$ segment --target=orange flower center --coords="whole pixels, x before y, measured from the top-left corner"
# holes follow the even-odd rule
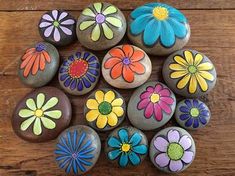
[[[86,73],[88,69],[88,65],[87,61],[83,60],[84,59],[81,59],[77,60],[70,64],[69,69],[69,75],[73,78],[79,78],[86,74]]]

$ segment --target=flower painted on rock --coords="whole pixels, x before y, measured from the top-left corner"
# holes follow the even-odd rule
[[[86,106],[89,110],[87,114],[85,115],[88,122],[92,122],[96,120],[96,125],[99,129],[103,129],[104,128],[108,125],[112,127],[117,125],[118,121],[118,118],[123,118],[124,112],[124,110],[122,106],[124,102],[122,98],[116,98],[115,93],[114,91],[110,90],[108,92],[104,93],[103,91],[99,90],[95,92],[95,99],[88,99],[86,103]]]
[[[184,57],[177,55],[173,58],[176,63],[171,63],[169,66],[170,70],[172,70],[172,73],[170,74],[170,78],[175,79],[180,79],[178,83],[177,82],[177,87],[178,89],[182,89],[186,87],[188,84],[188,90],[190,94],[194,94],[199,86],[203,92],[204,90],[204,92],[208,90],[208,85],[206,81],[206,80],[213,81],[214,81],[214,77],[209,71],[213,69],[214,69],[214,67],[212,63],[208,62],[203,62],[203,55],[199,53],[198,53],[194,56],[192,52],[188,50],[184,50]]]
[[[54,41],[59,42],[61,39],[61,35],[64,34],[69,36],[73,35],[73,31],[69,28],[75,24],[75,20],[72,18],[70,18],[68,13],[63,11],[53,10],[52,11],[43,15],[41,21],[39,25],[39,28],[45,29],[43,34],[46,38],[47,37],[53,36]]]
[[[121,167],[126,167],[128,164],[129,163],[135,166],[140,164],[141,162],[140,155],[144,155],[147,154],[147,149],[148,151],[147,145],[141,144],[140,144],[142,140],[142,136],[138,133],[137,132],[135,133],[131,136],[128,135],[128,131],[125,129],[123,128],[119,130],[118,133],[119,138],[117,140],[117,138],[113,136],[108,139],[108,146],[114,149],[108,153],[108,157],[110,160],[114,160],[118,159],[119,160],[118,162]]]
[[[59,168],[64,168],[67,174],[73,171],[74,175],[79,173],[79,171],[83,172],[87,172],[86,166],[92,166],[92,162],[91,161],[93,157],[94,159],[94,155],[92,152],[96,149],[90,145],[92,145],[92,141],[90,140],[86,140],[87,135],[84,131],[79,137],[77,130],[72,131],[74,132],[67,131],[67,135],[66,137],[62,137],[59,139],[59,143],[57,143],[55,152],[56,156],[56,160],[59,164]]]
[[[186,106],[181,106],[179,109],[182,114],[179,117],[180,120],[185,121],[185,126],[188,127],[198,128],[200,124],[205,125],[206,125],[210,114],[206,107],[204,103],[197,101],[199,100],[194,99],[191,101],[187,99],[184,101],[185,105]]]
[[[24,69],[23,74],[24,77],[28,77],[28,76],[30,73],[30,71],[32,75],[36,75],[39,70],[43,71],[45,69],[46,65],[46,64],[51,62],[51,58],[49,54],[45,49],[46,49],[46,46],[44,44],[40,43],[38,43],[35,48],[32,48],[28,49],[21,59],[22,61],[22,63],[20,65],[20,69]]]
[[[130,25],[130,32],[134,35],[138,35],[142,34],[142,39],[144,44],[148,46],[154,46],[159,40],[164,47],[169,47],[173,46],[177,38],[181,39],[185,38],[188,32],[186,24],[187,20],[183,14],[178,10],[168,5],[160,3],[149,3],[137,8],[131,13],[131,17],[133,20]]]
[[[192,162],[194,158],[195,153],[191,151],[190,150],[190,149],[192,145],[192,141],[190,137],[186,135],[181,136],[180,132],[177,130],[169,130],[167,134],[167,136],[158,136],[154,141],[154,146],[157,150],[161,152],[161,153],[156,156],[155,159],[155,163],[161,168],[168,167],[168,169],[172,172],[178,172],[182,170],[184,166]]]
[[[112,28],[119,28],[123,26],[122,21],[118,18],[114,16],[118,11],[118,10],[115,6],[111,5],[110,5],[105,8],[104,9],[103,3],[94,3],[92,6],[87,8],[83,10],[82,15],[86,17],[84,21],[79,25],[79,29],[82,31],[89,29],[92,25],[91,37],[92,41],[98,41],[103,34],[107,39],[109,39],[110,40],[114,38],[114,34]]]
[[[36,100],[35,100],[31,98],[27,99],[26,104],[27,108],[23,109],[20,109],[19,114],[18,114],[21,118],[26,119],[21,123],[20,128],[22,131],[26,131],[30,126],[33,122],[33,133],[36,135],[40,135],[42,132],[42,127],[44,127],[47,129],[52,129],[56,128],[56,124],[52,119],[57,120],[55,119],[60,119],[63,113],[59,110],[50,110],[50,109],[55,107],[58,103],[59,101],[57,97],[53,97],[49,99],[49,100],[45,102],[46,97],[44,93],[39,93],[37,96]]]
[[[137,105],[137,108],[140,110],[144,110],[144,114],[145,118],[149,119],[150,118],[153,116],[157,121],[161,121],[163,118],[163,113],[171,114],[172,112],[171,106],[174,102],[174,99],[171,97],[172,95],[171,91],[167,88],[163,88],[163,86],[159,83],[154,86],[148,86],[144,92],[140,94],[140,100]]]
[[[86,88],[90,88],[92,83],[96,82],[98,78],[100,73],[99,69],[100,67],[99,60],[93,55],[87,52],[82,53],[78,51],[75,55],[71,55],[67,60],[65,60],[60,68],[59,73],[59,79],[63,84],[65,87],[69,87],[71,90],[75,90],[82,91]]]
[[[140,61],[144,59],[145,55],[141,50],[135,50],[133,46],[131,45],[124,45],[120,48],[121,47],[116,47],[110,50],[109,53],[111,57],[105,61],[104,66],[105,69],[111,69],[110,74],[110,75],[112,79],[116,79],[122,76],[125,81],[129,83],[133,82],[135,78],[135,74],[141,75],[145,73],[145,68],[143,64]]]

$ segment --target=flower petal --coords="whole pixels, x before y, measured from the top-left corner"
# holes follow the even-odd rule
[[[94,3],[93,5],[97,13],[101,13],[102,5],[102,3],[98,2],[99,3]]]
[[[30,117],[34,115],[34,111],[27,109],[21,109],[18,114],[20,117],[25,118]]]
[[[86,119],[88,122],[92,122],[92,121],[96,120],[99,115],[100,114],[98,110],[93,110],[95,109],[91,110],[86,114]]]
[[[41,22],[39,26],[40,28],[44,28],[49,26],[53,24],[50,22]]]
[[[147,14],[151,15],[152,13],[153,8],[151,7],[143,6],[141,6],[135,9],[135,10],[131,12],[131,18],[135,19],[136,18],[137,18],[142,15],[147,13]]]
[[[179,143],[184,149],[185,150],[189,149],[192,145],[192,142],[190,138],[186,135],[185,135],[181,137],[179,141]]]
[[[122,46],[122,49],[126,58],[127,56],[130,60],[134,52],[134,49],[132,45],[131,45],[126,44]]]
[[[193,122],[193,118],[189,118],[185,123],[186,128],[187,127],[191,127]],[[191,116],[190,115],[190,117],[191,117]]]
[[[82,12],[82,15],[93,17],[95,17],[95,13],[89,8],[85,8]]]
[[[198,128],[199,126],[199,119],[198,118],[194,118],[193,127],[194,128]]]
[[[172,27],[176,36],[180,38],[184,38],[186,36],[187,32],[187,30],[185,24],[183,24],[179,22],[175,19],[174,18],[170,18],[167,20],[168,22]]]
[[[100,114],[97,119],[97,120],[96,124],[98,128],[103,129],[107,124],[107,116],[106,115],[102,115]]]
[[[108,158],[111,160],[115,160],[121,153],[122,152],[118,149],[108,152]]]
[[[202,90],[204,91],[208,90],[208,85],[204,78],[200,75],[202,74],[195,74],[197,80]],[[209,75],[210,78],[210,73],[208,73],[208,75],[203,74],[205,75],[202,76],[208,76]],[[212,74],[211,76],[213,77]]]
[[[118,98],[114,100],[113,100],[111,104],[113,106],[122,106],[124,102],[122,98]]]
[[[214,76],[210,73],[206,71],[200,71],[199,74],[200,76],[208,80],[213,81],[214,80]]]
[[[174,55],[174,60],[179,64],[185,67],[187,67],[189,65],[186,61],[185,59],[180,56],[176,55],[175,57]]]
[[[40,56],[39,53],[35,59],[35,61],[32,68],[32,74],[35,75],[37,74],[35,73],[37,73],[39,69]]]
[[[168,130],[167,136],[168,140],[170,143],[174,142],[178,143],[180,139],[180,132],[179,134],[178,130],[173,130],[173,129],[169,131]]]
[[[100,32],[100,27],[97,23],[96,25],[93,29],[91,35],[91,39],[94,41],[98,41],[100,37],[101,31]]]
[[[54,39],[56,42],[60,41],[61,36],[60,35],[59,31],[56,27],[54,30],[54,36],[53,34]]]
[[[157,102],[154,106],[154,116],[157,121],[161,121],[163,117],[162,110],[162,109],[158,103]]]
[[[130,26],[130,30],[131,34],[135,35],[139,35],[141,33],[145,30],[146,26],[149,22],[152,19],[150,14],[144,14],[140,16],[133,21],[131,22]]]
[[[57,97],[53,97],[51,98],[50,98],[42,108],[43,111],[45,111],[55,106],[55,104],[56,106],[59,101]]]
[[[128,156],[133,166],[134,165],[135,166],[140,164],[141,161],[140,158],[136,153],[132,152],[131,153],[130,152]]]
[[[116,57],[113,57],[109,58],[109,59],[105,61],[104,66],[106,69],[109,69],[113,67],[117,64],[121,62],[121,59]]]
[[[124,111],[122,107],[114,107],[112,108],[112,112],[113,112],[119,117],[123,116],[124,112]]]
[[[66,12],[62,12],[59,16],[58,20],[59,22],[67,16],[68,16],[68,13]]]
[[[146,99],[150,97],[151,93],[147,91],[143,92],[142,92],[140,96],[141,100]]]
[[[111,5],[109,6],[104,10],[103,10],[102,14],[105,15],[109,15],[117,12],[117,8],[115,6]]]
[[[28,108],[34,111],[36,110],[36,106],[35,102],[32,98],[28,98],[30,99],[27,99],[26,104]]]
[[[128,133],[126,129],[123,128],[118,131],[118,135],[121,141],[121,143],[127,143],[128,141]]]
[[[115,93],[111,90],[110,90],[106,93],[105,93],[104,97],[104,101],[106,101],[110,103],[115,99]]]
[[[154,19],[152,19],[146,26],[146,27],[144,31],[143,40],[146,45],[151,46],[156,43],[160,35],[161,31],[161,22],[158,21]]]
[[[123,77],[126,82],[131,83],[134,81],[134,73],[130,68],[130,67],[125,65],[123,68],[123,74],[122,72]]]
[[[117,115],[115,113],[111,112],[112,113],[108,114],[107,119],[108,117],[108,125],[110,125],[112,127],[116,125],[117,125],[118,121]]]
[[[201,54],[197,53],[195,57],[194,64],[196,66],[198,66],[201,62],[203,60],[203,56]]]
[[[185,58],[187,62],[189,65],[193,65],[194,61],[193,55],[191,51],[185,50],[184,53]]]
[[[145,109],[144,114],[145,118],[150,118],[153,114],[154,110],[154,106],[152,102],[149,102],[146,108]]]
[[[197,88],[197,80],[195,75],[192,75],[190,80],[189,87],[189,92],[191,93],[195,93]]]
[[[125,57],[124,51],[120,48],[116,47],[112,49],[109,51],[109,53],[111,56],[117,58],[115,57],[122,59]]]
[[[212,66],[214,65],[208,62],[204,62],[206,63],[202,63],[197,66],[197,69],[200,71],[204,71],[211,70],[215,67]]]
[[[55,122],[52,121],[52,120],[45,117],[41,117],[41,120],[44,127],[48,129],[54,129],[56,126]]]
[[[185,75],[179,82],[178,81],[177,88],[182,89],[188,84],[190,77],[191,79],[191,74],[189,74]]]
[[[163,88],[164,87],[160,84],[156,84],[154,90],[155,93],[159,93]]]
[[[21,123],[20,128],[23,132],[24,131],[28,129],[31,124],[32,124],[36,117],[34,116],[31,117]]]
[[[46,14],[45,14],[41,17],[44,19],[48,21],[52,21],[50,22],[54,21],[50,15]]]
[[[56,21],[58,16],[58,11],[57,10],[53,10],[52,13],[53,16]]]
[[[173,78],[173,79],[178,78],[185,76],[188,72],[187,70],[184,70],[180,71],[175,71],[170,74],[170,77]]]
[[[155,157],[155,161],[158,166],[163,168],[164,167],[168,166],[170,160],[167,154],[165,153],[161,153],[159,154]]]
[[[189,114],[181,114],[179,118],[184,121],[185,120],[186,120],[191,117]]]
[[[130,58],[132,63],[135,62],[137,62],[143,59],[145,56],[144,52],[143,52],[140,50],[135,50],[131,58]]]
[[[121,61],[120,63],[116,64],[111,70],[111,75],[112,79],[116,79],[122,75],[123,67],[123,65]]]
[[[107,17],[106,20],[108,22],[112,25],[118,28],[122,27],[122,23],[121,20],[115,17]]]
[[[169,12],[169,17],[170,17],[182,23],[186,23],[187,21],[187,19],[185,17],[179,10],[175,9],[170,11],[172,12],[170,14]]]
[[[36,118],[35,123],[34,121],[33,132],[35,135],[40,135],[42,132],[41,122],[40,118]]]
[[[147,107],[148,103],[149,103],[149,99],[147,98],[143,99],[138,103],[138,104],[137,108],[140,109],[145,109],[143,108]]]
[[[166,98],[172,98],[168,96],[172,95],[171,94],[170,90],[167,88],[163,88],[165,89],[160,90],[158,93],[162,99],[163,97]]]
[[[80,23],[79,27],[81,31],[82,29],[82,31],[88,28],[94,24],[96,22],[94,21],[82,21],[84,22]]]
[[[142,64],[138,62],[135,62],[129,65],[129,66],[132,71],[138,74],[144,74],[145,72],[145,68]]]
[[[45,29],[47,30],[44,31],[44,35],[45,37],[49,37],[51,34],[54,28],[54,26],[51,26]]]
[[[108,145],[111,147],[116,148],[120,148],[121,144],[119,140],[115,137],[113,137],[113,136],[109,138],[108,141]]]
[[[186,163],[191,163],[193,159],[194,155],[195,154],[191,151],[185,151],[183,157],[180,159]]]
[[[66,34],[68,35],[72,35],[72,31],[68,28],[67,27],[59,26],[62,31]]]
[[[122,167],[126,167],[128,163],[128,155],[127,154],[123,152],[121,155],[120,159],[119,160],[119,165]]]
[[[46,115],[54,119],[58,119],[62,116],[62,112],[59,110],[51,110],[53,111],[48,111],[44,112],[44,115]]]
[[[166,21],[162,21],[162,27],[160,37],[162,45],[166,47],[171,47],[175,42],[175,35],[173,30],[169,23]]]
[[[164,101],[159,101],[159,103],[158,103],[163,111],[164,111],[168,114],[171,114],[172,111],[169,105],[170,104],[168,104]]]
[[[138,133],[134,133],[131,137],[129,141],[130,144],[132,144],[132,147],[137,145],[141,142],[142,138],[142,136]]]
[[[36,101],[37,99],[37,108],[40,109],[44,103],[45,101],[45,94],[41,93],[40,92],[37,96]]]
[[[95,95],[95,99],[96,99],[98,103],[100,103],[104,101],[104,92],[100,90],[96,91]]]
[[[182,170],[183,166],[183,164],[181,160],[176,160],[178,161],[171,160],[169,165],[169,169],[174,172],[177,172]]]
[[[148,149],[146,145],[142,144],[140,145],[135,146],[131,149],[136,153],[141,154],[146,154]]]
[[[167,146],[168,148],[169,143],[165,138],[158,136],[154,141],[154,146],[158,151],[162,152],[166,152],[167,150]]]
[[[112,29],[105,23],[102,23],[102,26],[104,34],[107,39],[111,40],[114,36]]]
[[[184,65],[176,64],[170,64],[169,67],[171,70],[178,71],[185,71],[186,69]]]
[[[30,59],[25,68],[23,75],[26,77],[28,76],[32,68],[36,58],[38,54],[36,52]]]
[[[97,101],[94,99],[88,99],[86,103],[86,105],[88,109],[92,109],[97,110],[98,109],[98,105],[99,105]]]
[[[60,23],[62,25],[71,25],[75,23],[76,22],[72,19],[68,19]]]

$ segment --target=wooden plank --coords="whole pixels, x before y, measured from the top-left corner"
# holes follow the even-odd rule
[[[41,1],[35,0],[0,0],[0,10],[14,11],[29,10],[50,10],[54,9],[77,10],[81,10],[85,8],[88,4],[98,1],[94,0],[67,0],[65,3],[65,0],[39,0]],[[160,0],[157,2],[163,2],[180,9],[233,9],[235,8],[235,4],[233,0],[182,0],[178,1],[174,0]],[[123,10],[131,10],[146,3],[152,1],[146,0],[132,0],[128,1],[124,0],[108,0],[105,2],[110,2],[118,7]]]

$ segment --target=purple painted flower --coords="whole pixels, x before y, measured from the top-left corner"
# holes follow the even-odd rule
[[[178,130],[169,130],[167,134],[167,136],[158,136],[154,141],[154,146],[157,150],[161,152],[161,153],[156,156],[155,159],[156,164],[161,168],[168,167],[171,172],[178,172],[182,170],[184,166],[184,165],[188,164],[192,162],[194,158],[194,152],[190,151],[190,149],[192,145],[192,141],[190,137],[186,135],[181,136]]]
[[[53,35],[53,39],[57,42],[59,42],[61,38],[61,33],[63,33],[67,35],[72,35],[72,31],[68,28],[72,25],[74,25],[75,21],[74,19],[70,18],[68,18],[69,13],[62,11],[54,10],[50,13],[47,13],[42,16],[42,19],[40,24],[39,25],[40,28],[45,28],[44,32],[44,36],[47,37],[51,37],[49,36]]]

